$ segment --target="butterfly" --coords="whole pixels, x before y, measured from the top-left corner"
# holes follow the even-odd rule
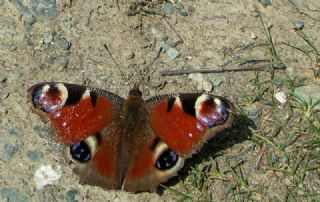
[[[146,100],[142,100],[142,93],[137,85],[131,89],[126,99],[108,91],[81,85],[55,82],[47,82],[34,85],[28,91],[28,98],[32,105],[32,109],[45,121],[50,121],[55,139],[66,147],[66,158],[68,163],[73,164],[74,170],[80,177],[80,183],[100,186],[107,189],[123,190],[133,192],[147,191],[151,192],[156,191],[159,185],[176,175],[183,166],[185,159],[190,157],[201,149],[205,142],[224,129],[230,127],[233,121],[233,105],[226,98],[204,93],[166,94],[152,97]]]

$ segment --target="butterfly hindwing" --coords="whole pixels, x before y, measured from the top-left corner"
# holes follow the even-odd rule
[[[154,132],[162,141],[166,143],[171,150],[183,157],[189,157],[198,150],[200,149],[204,142],[214,136],[223,129],[231,126],[233,119],[232,113],[233,107],[231,103],[222,97],[208,94],[186,93],[187,94],[163,95],[152,98],[146,101],[147,106],[149,110],[149,122]]]

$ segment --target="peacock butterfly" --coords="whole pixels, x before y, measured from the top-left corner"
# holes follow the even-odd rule
[[[66,157],[67,161],[75,165],[74,171],[80,176],[80,182],[103,187],[109,189],[119,189],[133,192],[144,191],[155,191],[159,185],[177,174],[184,164],[184,160],[199,150],[207,140],[213,137],[220,131],[231,126],[233,119],[233,105],[225,98],[209,94],[192,93],[176,94],[167,94],[153,97],[147,100],[142,100],[142,93],[137,85],[130,90],[127,100],[105,90],[67,83],[46,82],[37,84],[29,89],[29,99],[32,103],[33,109],[45,120],[49,120],[57,140],[67,147]]]
[[[67,160],[75,165],[75,172],[79,174],[81,182],[110,189],[120,189],[133,192],[142,191],[155,191],[159,184],[176,175],[183,165],[185,159],[198,151],[208,139],[212,138],[220,131],[231,126],[233,119],[232,111],[234,106],[224,98],[215,95],[194,93],[176,94],[168,94],[153,97],[145,101],[142,98],[142,93],[137,86],[130,90],[127,101],[113,93],[99,89],[73,84],[49,82],[37,84],[29,89],[29,100],[33,103],[33,108],[44,120],[50,120],[53,129],[59,142],[67,146]]]

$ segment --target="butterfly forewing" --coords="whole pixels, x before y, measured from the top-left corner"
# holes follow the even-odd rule
[[[152,98],[146,101],[149,112],[149,121],[152,128],[155,133],[162,141],[166,143],[171,150],[184,157],[188,157],[198,150],[206,140],[210,139],[223,129],[231,126],[233,119],[232,113],[231,112],[233,108],[232,104],[224,98],[218,96],[207,94],[176,94],[172,95],[164,95]]]
[[[45,119],[50,119],[54,129],[55,130],[60,141],[66,144],[71,144],[83,140],[101,130],[117,119],[119,115],[116,113],[122,105],[123,99],[116,95],[109,92],[74,84],[59,83],[55,83],[41,83],[34,86],[29,89],[29,96],[36,111]]]

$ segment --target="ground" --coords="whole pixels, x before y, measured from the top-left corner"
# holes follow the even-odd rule
[[[320,151],[319,95],[320,41],[320,8],[318,0],[249,1],[231,0],[199,1],[113,1],[23,0],[0,0],[0,138],[0,199],[11,201],[173,201],[181,200],[204,201],[254,200],[277,201],[320,201],[319,155]],[[131,85],[142,80],[142,73],[155,57],[161,46],[162,51],[143,79],[142,90],[145,98],[165,93],[206,91],[228,98],[237,108],[234,126],[222,134],[220,138],[209,142],[198,155],[194,156],[178,177],[161,187],[160,193],[141,193],[135,194],[79,184],[77,177],[63,160],[63,148],[52,140],[48,124],[41,122],[38,116],[30,111],[30,102],[27,98],[27,89],[37,83],[45,81],[57,81],[88,85],[104,89],[126,97],[130,88],[103,45],[108,47],[119,66]],[[60,170],[61,177],[56,183],[37,190],[34,178],[35,171],[44,165],[52,165],[54,170]],[[261,67],[263,71],[226,71],[218,73],[201,74],[197,73],[168,76],[162,75],[163,71],[176,70],[226,69]]]

